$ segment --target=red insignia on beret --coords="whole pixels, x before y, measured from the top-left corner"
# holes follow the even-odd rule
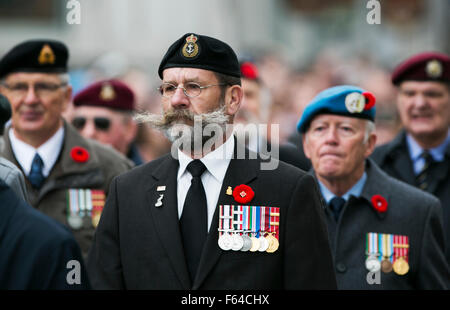
[[[392,75],[392,82],[394,85],[398,85],[403,81],[407,80],[426,81],[437,81],[450,82],[450,57],[445,54],[433,52],[424,52],[416,55],[408,59],[396,67]]]
[[[363,92],[362,94],[366,99],[366,103],[364,109],[364,110],[368,110],[372,108],[375,104],[376,103],[376,99],[374,95],[372,93],[368,92]]]
[[[108,80],[97,82],[80,91],[74,98],[73,102],[75,106],[98,106],[127,111],[131,111],[134,110],[134,99],[135,97],[133,91],[124,83],[118,80]]]
[[[233,191],[233,196],[236,201],[237,202],[243,204],[250,202],[254,197],[255,194],[251,187],[244,184],[235,187]]]
[[[79,146],[76,146],[71,149],[71,154],[70,152],[72,159],[76,162],[83,163],[89,160],[89,152],[85,149],[84,148]]]
[[[386,200],[383,196],[379,195],[373,195],[371,199],[372,204],[375,210],[381,213],[383,213],[387,211],[387,207],[388,205]]]
[[[240,67],[241,73],[243,78],[254,80],[259,78],[259,73],[257,68],[253,63],[249,62],[245,62],[240,65]]]

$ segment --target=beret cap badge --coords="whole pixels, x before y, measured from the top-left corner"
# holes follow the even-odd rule
[[[441,76],[443,71],[442,65],[441,64],[438,60],[434,59],[435,60],[430,60],[426,65],[426,71],[429,77],[433,78],[437,78]]]
[[[54,64],[55,62],[55,55],[53,51],[49,45],[47,44],[45,44],[42,48],[38,57],[38,60],[39,64],[43,65],[48,64]]]
[[[198,45],[196,43],[198,39],[194,34],[192,34],[186,38],[186,42],[183,47],[182,49],[182,53],[184,57],[189,58],[193,58],[198,55],[199,49]]]
[[[110,101],[114,99],[116,97],[114,89],[112,85],[108,83],[104,83],[106,84],[103,84],[100,93],[100,98],[105,101]]]
[[[347,110],[351,113],[360,113],[364,110],[365,104],[365,98],[361,93],[357,92],[352,92],[345,97],[345,105]]]

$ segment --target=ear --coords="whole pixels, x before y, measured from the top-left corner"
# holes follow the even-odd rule
[[[66,111],[72,99],[72,92],[73,90],[71,85],[67,85],[66,88],[64,95],[64,98],[62,107],[62,111]]]
[[[376,146],[376,142],[377,138],[376,133],[372,132],[369,136],[369,137],[366,143],[367,143],[365,154],[365,156],[366,158],[370,156],[374,150],[375,146]]]
[[[243,96],[243,90],[241,86],[237,85],[233,85],[227,89],[227,91],[225,95],[225,102],[226,106],[227,114],[234,116],[237,112],[242,102]]]

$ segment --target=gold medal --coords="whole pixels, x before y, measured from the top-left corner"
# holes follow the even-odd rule
[[[405,275],[409,270],[409,265],[403,257],[401,257],[395,261],[393,265],[393,269],[396,274],[401,275]]]
[[[268,253],[272,253],[276,251],[277,250],[279,246],[279,242],[277,238],[272,235],[274,234],[270,234],[269,237],[271,240],[270,245],[266,252]]]
[[[251,252],[257,252],[260,247],[260,243],[258,238],[252,236],[251,239],[252,243],[252,247],[250,249]]]
[[[101,213],[96,213],[92,215],[92,224],[95,229],[98,225],[100,220]]]

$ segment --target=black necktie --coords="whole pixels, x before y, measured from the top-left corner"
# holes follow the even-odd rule
[[[431,165],[434,161],[431,155],[428,151],[424,151],[421,155],[421,157],[423,157],[425,161],[425,163],[422,169],[416,177],[416,183],[419,188],[425,191],[428,189],[429,183],[430,182],[429,169]]]
[[[343,197],[339,197],[335,196],[337,197],[332,198],[329,204],[334,215],[334,217],[337,223],[339,216],[340,212],[345,203],[345,199],[341,198]]]
[[[181,230],[185,254],[189,271],[190,272],[191,280],[194,280],[197,270],[203,247],[205,241],[207,236],[207,203],[205,191],[201,181],[201,176],[206,169],[205,165],[199,160],[194,160],[186,167],[192,176],[191,184],[184,203],[182,214],[180,221]]]
[[[31,169],[28,178],[31,184],[34,188],[39,189],[41,186],[45,178],[42,171],[43,170],[43,166],[44,164],[42,158],[38,155],[40,154],[36,153],[33,159]]]

